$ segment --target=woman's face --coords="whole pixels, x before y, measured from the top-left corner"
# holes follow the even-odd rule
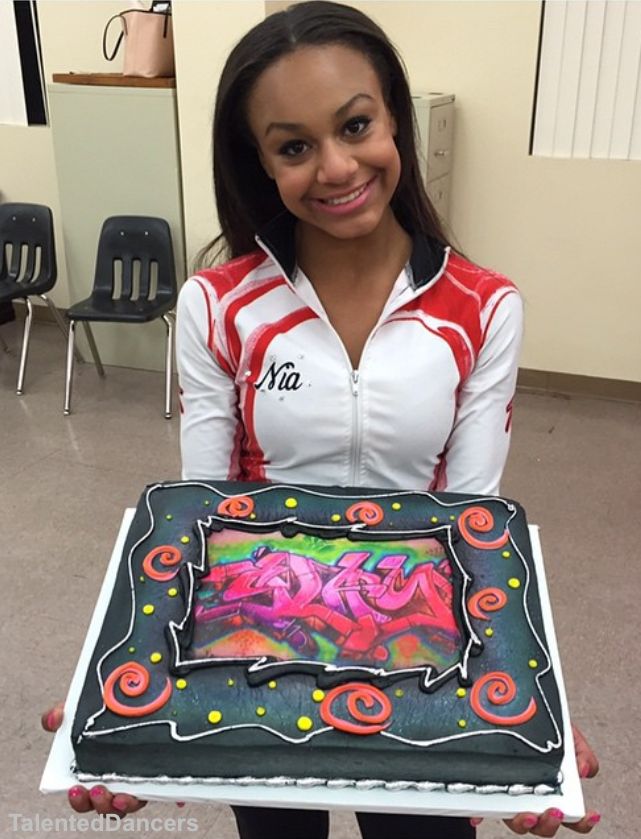
[[[248,102],[248,119],[265,171],[275,181],[283,203],[302,222],[339,239],[352,239],[372,233],[386,215],[391,213],[390,202],[400,178],[401,164],[395,141],[396,124],[385,103],[378,76],[367,58],[359,51],[340,45],[328,45],[320,47],[303,47],[283,57],[265,70],[252,89]]]

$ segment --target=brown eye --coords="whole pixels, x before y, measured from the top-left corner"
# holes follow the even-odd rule
[[[349,120],[344,127],[344,133],[349,137],[356,137],[362,134],[368,127],[371,123],[371,119],[364,116],[358,116]]]
[[[285,143],[279,150],[279,154],[289,157],[301,156],[307,148],[307,144],[303,141],[295,140]]]

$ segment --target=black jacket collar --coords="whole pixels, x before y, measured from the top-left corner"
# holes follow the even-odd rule
[[[258,231],[257,242],[263,243],[277,261],[291,282],[295,281],[296,266],[295,237],[296,218],[286,210]],[[410,264],[412,275],[411,281],[414,288],[418,289],[428,284],[442,267],[445,253],[445,246],[436,240],[423,234],[413,234],[412,238],[413,242]]]

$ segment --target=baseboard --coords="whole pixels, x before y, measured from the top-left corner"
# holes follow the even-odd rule
[[[614,401],[641,402],[641,382],[630,381],[530,369],[520,368],[518,376],[517,389],[524,392],[537,392],[558,395],[600,398]]]
[[[36,321],[55,323],[55,320],[49,307],[42,300],[34,301],[32,306],[33,312],[33,320]],[[17,320],[24,320],[26,316],[26,304],[20,300],[14,300],[13,303]],[[63,318],[65,317],[66,309],[57,307]]]
[[[518,390],[524,392],[537,392],[555,395],[578,396],[607,399],[612,401],[641,402],[641,382],[630,381],[530,369],[520,367],[517,384]],[[32,307],[34,320],[56,323],[48,306],[36,304]],[[17,319],[24,319],[26,307],[21,301],[14,301]],[[64,318],[66,310],[58,308]]]

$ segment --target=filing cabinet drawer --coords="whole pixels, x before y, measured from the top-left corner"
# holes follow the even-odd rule
[[[429,129],[427,178],[428,182],[444,175],[451,170],[452,143],[453,139],[454,103],[435,106],[431,109]]]
[[[449,201],[450,179],[448,174],[427,183],[427,192],[434,208],[443,221],[447,219],[449,210]]]

